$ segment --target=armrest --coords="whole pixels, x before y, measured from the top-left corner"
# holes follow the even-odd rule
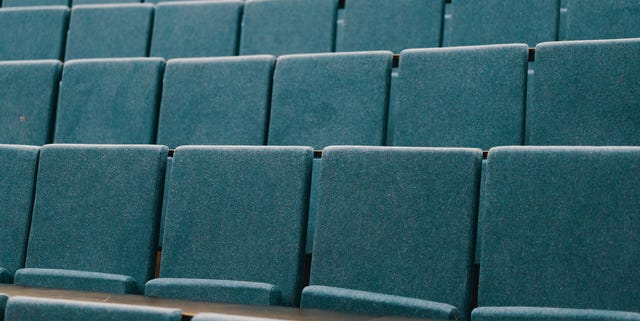
[[[12,275],[10,271],[9,273],[9,270],[0,267],[0,283],[11,283],[12,281]]]
[[[472,313],[472,321],[544,321],[548,320],[561,321],[640,321],[640,313],[603,310],[574,309],[558,308],[530,307],[484,307],[474,309]]]
[[[448,304],[419,299],[354,290],[333,287],[321,286],[308,286],[303,289],[301,301],[301,308],[331,310],[345,312],[350,312],[409,317],[456,320],[460,317],[460,311],[455,307]]]
[[[167,298],[238,304],[267,305],[278,305],[281,301],[281,292],[276,285],[265,283],[225,280],[199,279],[175,278],[160,278],[146,282],[145,295]]]
[[[129,276],[113,274],[72,270],[29,268],[23,268],[16,272],[14,284],[19,285],[50,288],[55,288],[99,292],[104,292],[124,294],[131,293],[138,293],[135,279]]]

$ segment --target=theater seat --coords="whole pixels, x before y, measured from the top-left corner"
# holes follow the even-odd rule
[[[17,296],[9,299],[6,310],[5,321],[39,321],[43,320],[58,321],[101,321],[110,320],[133,321],[178,321],[182,320],[182,311],[178,309],[160,308],[142,306],[88,302],[43,298],[23,297]]]
[[[370,147],[335,146],[326,148],[323,153],[322,170],[310,285],[303,290],[301,304],[302,309],[322,309],[373,314],[440,319],[468,319],[471,296],[474,238],[482,153],[480,149]]]
[[[67,145],[45,145],[41,150],[34,206],[25,267],[16,272],[15,283],[19,285],[119,293],[142,293],[146,282],[154,275],[164,171],[168,150],[164,145]]]
[[[195,321],[286,321],[284,320],[280,320],[269,318],[251,317],[249,316],[233,315],[214,313],[198,313],[190,320]]]
[[[120,58],[118,59],[86,59],[76,60],[65,63],[59,92],[54,143],[128,144],[150,144],[155,142],[158,110],[164,63],[161,58]]]
[[[94,4],[107,4],[111,3],[115,4],[124,3],[138,3],[145,2],[142,0],[72,0],[74,7],[75,5]]]
[[[181,299],[242,304],[272,305],[279,304],[291,306],[297,303],[302,280],[302,264],[313,150],[309,147],[235,146],[182,146],[175,149],[165,220],[160,278],[147,282],[145,295]]]
[[[63,51],[65,44],[69,13],[69,8],[62,6],[38,6],[36,7],[10,8],[0,9],[0,54],[0,60],[54,59],[59,60],[63,59]]]
[[[600,310],[561,309],[557,308],[542,308],[520,307],[487,307],[474,309],[472,316],[472,321],[543,321],[547,320],[564,321],[640,321],[640,314],[627,312]]]
[[[564,40],[612,39],[619,38],[635,38],[640,37],[640,2],[632,0],[566,0],[567,15],[566,18],[566,34]]]
[[[2,0],[2,7],[11,7],[34,6],[51,6],[55,5],[70,6],[70,0]]]
[[[36,174],[38,163],[39,147],[14,145],[0,145],[0,174],[2,178],[0,182],[0,203],[4,209],[0,212],[0,226],[3,226],[0,235],[0,279],[1,283],[12,283],[15,271],[23,267],[31,218],[32,201],[35,189]]]

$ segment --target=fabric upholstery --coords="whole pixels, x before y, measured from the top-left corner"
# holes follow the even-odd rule
[[[165,166],[168,150],[166,146],[116,145],[47,145],[41,148],[34,208],[25,267],[31,268],[70,270],[124,275],[132,277],[137,284],[135,292],[142,292],[146,281],[154,276],[157,239]]]
[[[638,103],[640,96],[640,72],[640,60],[636,59],[640,51],[640,38],[631,40],[610,40],[544,43],[536,46],[536,66],[533,82],[533,91],[530,105],[527,109],[527,125],[528,145],[640,145],[640,107]]]
[[[358,145],[384,145],[392,56],[392,52],[361,52],[359,53],[337,53],[306,55],[292,55],[280,57],[276,65],[273,85],[268,145],[295,145],[312,146],[317,150],[329,145],[353,144]]]
[[[348,0],[345,5],[344,34],[343,41],[336,44],[337,51],[383,50],[388,50],[398,53],[403,49],[412,48],[439,47],[441,43],[442,30],[444,11],[444,0]]]
[[[164,223],[165,213],[168,206],[168,196],[171,177],[172,167],[173,161],[173,157],[167,157],[165,173],[165,179],[163,189],[163,198],[160,228],[158,245],[160,249],[162,246],[164,231]]]
[[[497,0],[456,0],[452,2],[451,35],[449,45],[456,46],[515,43],[527,43],[530,47],[534,47],[541,42],[558,40],[560,0],[511,1]]]
[[[122,3],[138,3],[145,2],[142,0],[72,0],[74,7],[75,5],[88,4],[102,4],[115,3],[113,4]]]
[[[232,315],[223,314],[215,313],[198,313],[190,320],[195,321],[277,321],[276,319],[255,317],[248,316]],[[284,319],[279,321],[285,321]]]
[[[52,138],[55,115],[55,108],[62,65],[60,61],[54,60],[43,60],[39,61],[20,61],[0,62],[0,87],[0,129],[0,144],[16,144],[43,145],[51,142]]]
[[[564,40],[610,39],[621,38],[635,38],[640,37],[640,2],[633,0],[567,0],[566,34]]]
[[[338,0],[246,0],[244,9],[239,53],[242,55],[263,54],[279,55],[301,53],[331,52],[334,48],[334,39],[337,4]]]
[[[640,260],[640,236],[637,232],[640,227],[640,215],[638,211],[640,196],[640,147],[528,147],[503,147],[492,149],[489,154],[486,199],[483,221],[481,266],[479,284],[479,306],[525,306],[615,310],[639,312],[640,293],[637,289],[640,282],[637,265]]]
[[[243,56],[239,57],[174,59],[167,63],[164,81],[158,128],[158,143],[167,145],[172,148],[182,145],[262,145],[266,142],[270,96],[275,58],[271,56]]]
[[[192,2],[162,3],[158,4],[155,10],[153,33],[150,52],[150,57],[162,57],[166,59],[185,57],[237,56],[240,21],[244,1],[238,0],[228,0],[218,2]]]
[[[66,60],[85,58],[146,57],[148,53],[154,8],[152,4],[103,4],[101,5],[81,5],[73,7],[71,15],[66,50]]]
[[[543,321],[547,320],[564,321],[636,321],[640,320],[640,314],[636,313],[602,310],[561,309],[557,308],[514,307],[482,307],[473,310],[472,317],[472,321]]]
[[[129,276],[123,275],[103,273],[70,270],[52,269],[24,268],[16,271],[15,284],[37,287],[54,288],[101,292],[120,293],[136,293],[136,280]]]
[[[310,194],[308,216],[307,235],[305,247],[305,254],[312,254],[314,232],[317,218],[317,212],[319,193],[319,188],[321,176],[321,158],[315,159],[314,157],[313,163]]]
[[[49,6],[43,7],[8,8],[0,9],[0,51],[0,60],[50,59],[62,59],[66,36],[67,27],[69,15],[69,9],[64,6]]]
[[[3,209],[0,213],[0,226],[3,226],[0,235],[0,282],[12,283],[14,272],[23,266],[24,262],[30,223],[38,162],[39,148],[34,146],[0,145],[0,174],[2,178],[0,182],[0,203]]]
[[[397,146],[472,147],[488,150],[492,146],[515,145],[523,145],[523,138],[528,52],[528,47],[523,44],[405,50],[401,53],[399,76],[396,97],[393,140],[388,144]]]
[[[51,6],[56,5],[69,6],[71,0],[2,0],[2,7],[12,7],[33,6]]]
[[[60,87],[54,143],[125,144],[150,144],[155,142],[157,117],[164,63],[161,58],[129,58],[127,59],[104,59],[76,60],[65,63]]]
[[[195,279],[169,278],[161,278],[148,281],[145,288],[145,295],[157,297],[176,298],[199,301],[220,302],[239,304],[264,305],[276,305],[281,304],[281,293],[277,286],[271,284],[265,283],[225,280]]]
[[[8,297],[6,294],[0,293],[0,320],[4,320],[5,309],[8,298]]]
[[[8,300],[6,311],[5,321],[39,321],[43,320],[58,321],[108,321],[112,320],[131,321],[180,321],[182,317],[182,312],[180,309],[158,308],[132,305],[85,302],[44,298],[20,297],[13,297]]]
[[[352,312],[387,315],[394,315],[412,317],[431,318],[441,320],[456,320],[460,317],[460,313],[457,308],[452,305],[405,297],[354,290],[322,286],[308,286],[303,290],[302,301],[301,305],[305,308],[310,309],[325,309]]]
[[[477,210],[482,154],[479,149],[333,146],[323,151],[321,187],[313,252],[310,284],[405,297],[407,300],[393,299],[411,305],[411,299],[435,301],[457,307],[463,320],[468,316],[470,303],[475,233],[475,218]],[[303,293],[302,308],[314,303],[305,298]],[[358,302],[369,296],[354,296],[350,300]],[[341,303],[335,308],[346,309],[349,303]],[[335,302],[342,302],[342,297],[331,299]],[[375,308],[373,301],[367,307]],[[361,305],[353,303],[352,309]],[[333,291],[325,291],[325,297]],[[389,313],[398,311],[390,308]]]
[[[313,152],[309,147],[231,146],[185,146],[176,148],[174,156],[168,205],[166,212],[160,278],[191,278],[269,283],[278,287],[282,293],[282,304],[294,306],[301,286],[307,209]]]

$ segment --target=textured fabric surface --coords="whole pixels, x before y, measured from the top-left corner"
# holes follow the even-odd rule
[[[192,319],[192,321],[276,321],[276,319],[264,318],[244,316],[232,315],[213,313],[200,313],[195,315]],[[285,321],[284,319],[279,321]]]
[[[243,2],[239,0],[227,0],[218,2],[193,2],[161,3],[155,8],[154,26],[150,52],[150,57],[162,57],[166,59],[185,57],[235,56],[238,52],[238,41],[241,15],[243,6]]]
[[[43,145],[51,142],[54,123],[54,110],[57,97],[58,87],[62,65],[60,61],[54,60],[44,60],[40,61],[28,61],[0,62],[0,87],[0,129],[0,144],[18,144]]]
[[[32,204],[34,193],[39,151],[39,147],[11,145],[0,145],[0,192],[0,204],[2,204],[2,211],[0,211],[0,225],[2,229],[0,236],[0,269],[4,269],[0,275],[0,282],[10,282],[15,271],[23,266],[31,218]]]
[[[68,6],[70,1],[71,0],[2,0],[2,7],[10,7],[33,6],[46,6],[57,5]]]
[[[137,283],[137,292],[142,292],[146,281],[152,278],[154,273],[157,238],[165,165],[168,149],[164,146],[114,145],[46,145],[41,150],[33,215],[25,267],[33,268],[63,269],[124,275],[133,277]]]
[[[384,145],[389,86],[392,58],[392,52],[361,52],[359,53],[337,53],[306,55],[292,55],[279,57],[275,69],[268,143],[272,145],[295,145],[312,146],[316,149],[321,149],[326,146],[350,144],[359,145]]]
[[[319,193],[319,188],[321,176],[321,159],[319,158],[313,160],[312,176],[311,185],[309,204],[308,216],[307,235],[305,247],[305,254],[312,254],[313,240],[317,216],[317,212]]]
[[[321,286],[309,286],[304,288],[301,300],[301,308],[306,309],[327,309],[348,312],[402,316],[409,317],[431,318],[441,320],[456,320],[460,317],[460,313],[457,308],[451,305],[423,300],[411,298],[354,290]]]
[[[46,59],[62,59],[66,35],[69,13],[69,9],[65,6],[48,6],[46,7],[12,8],[0,9],[0,31],[0,60]]]
[[[161,278],[148,281],[145,287],[145,295],[149,296],[213,302],[240,304],[261,305],[277,305],[281,303],[281,293],[277,287],[271,284],[254,282],[223,280],[199,279]]]
[[[323,153],[321,187],[314,243],[310,284],[366,291],[445,303],[458,307],[463,319],[467,316],[471,290],[471,274],[473,263],[473,249],[482,153],[479,149],[371,147],[346,147],[327,147]]]
[[[636,313],[602,310],[591,310],[548,308],[518,307],[483,307],[472,310],[472,321],[544,321],[548,320],[561,321],[640,321],[640,314]]]
[[[388,50],[398,53],[403,49],[412,48],[439,47],[441,43],[442,30],[444,11],[444,0],[351,0],[346,2],[344,22],[344,37],[336,45],[337,51],[384,50]]]
[[[526,43],[532,47],[541,42],[558,40],[560,0],[511,1],[497,0],[456,0],[452,2],[451,37],[449,45],[454,46],[517,43]]]
[[[636,0],[567,0],[566,34],[564,39],[569,40],[604,39],[625,38],[635,38],[640,37],[640,3]]]
[[[406,50],[401,53],[399,76],[396,97],[393,140],[388,144],[397,146],[472,147],[488,150],[492,146],[519,145],[523,143],[528,47],[523,44]]]
[[[66,51],[66,60],[84,58],[147,57],[153,18],[154,5],[149,4],[104,4],[102,5],[82,5],[73,7],[69,27]]]
[[[163,189],[163,197],[161,217],[158,245],[161,249],[163,240],[164,233],[164,229],[165,213],[168,206],[168,196],[171,177],[172,167],[173,161],[173,157],[167,157],[165,173],[165,177]]]
[[[632,40],[610,40],[544,43],[536,46],[536,63],[531,104],[527,109],[527,126],[528,144],[533,145],[640,145],[640,72],[640,60],[636,58],[640,53],[640,39]]]
[[[160,277],[165,278],[191,278],[229,280],[268,283],[277,286],[282,292],[283,305],[293,305],[297,300],[301,282],[307,209],[312,161],[312,149],[307,147],[230,147],[195,147],[177,147],[174,156],[168,205],[165,220],[165,229]]]
[[[145,2],[142,0],[72,0],[74,7],[75,5],[88,4],[94,4],[123,3],[138,3]]]
[[[240,55],[263,54],[280,55],[287,54],[325,52],[333,52],[337,4],[338,0],[246,0],[244,9],[240,45]]]
[[[84,302],[43,298],[21,297],[13,297],[8,300],[6,311],[5,321],[39,321],[43,320],[56,321],[110,321],[114,320],[127,321],[180,321],[182,317],[182,311],[178,309],[159,308],[130,305]]]
[[[155,142],[157,117],[164,62],[159,58],[131,58],[129,59],[97,59],[72,61],[65,63],[60,86],[54,142],[59,143],[124,144],[149,144]]]
[[[640,311],[640,294],[637,290],[640,282],[637,264],[640,260],[640,211],[640,147],[503,147],[490,150],[489,154],[486,198],[482,237],[482,251],[479,287],[479,306],[526,306]]]
[[[262,145],[266,143],[268,113],[273,71],[276,59],[272,56],[244,56],[240,57],[180,59],[170,60],[167,64],[164,79],[158,129],[158,143],[174,148],[181,145]]]
[[[2,293],[0,293],[0,320],[4,320],[5,310],[6,305],[8,298],[8,296]]]
[[[130,276],[103,273],[68,270],[48,269],[24,268],[17,271],[15,277],[15,284],[36,287],[67,289],[88,291],[116,293],[122,294],[131,293],[136,293],[136,281]]]

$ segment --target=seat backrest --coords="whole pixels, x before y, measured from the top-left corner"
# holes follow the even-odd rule
[[[2,178],[0,182],[0,199],[3,209],[0,213],[0,225],[3,229],[0,235],[0,241],[2,245],[0,249],[0,271],[0,282],[7,283],[11,282],[14,272],[18,269],[23,267],[24,262],[32,208],[38,160],[39,147],[14,145],[0,145],[0,174]]]
[[[640,53],[640,38],[631,40],[611,40],[544,43],[536,46],[536,57],[531,104],[527,108],[526,126],[527,144],[532,145],[640,145],[640,110],[638,103],[640,96],[640,63],[637,58]]]
[[[334,38],[338,0],[247,0],[244,7],[239,54],[243,55],[264,54],[279,55],[301,53],[332,52],[334,48]]]
[[[385,50],[389,50],[398,53],[403,49],[412,48],[439,47],[442,41],[442,29],[444,13],[444,0],[348,0],[345,5],[344,32],[336,46],[337,51]]]
[[[163,87],[158,129],[158,143],[174,148],[181,145],[265,145],[267,135],[267,123],[273,71],[276,59],[272,56],[244,56],[240,57],[210,58],[175,59],[167,63]]]
[[[640,236],[637,232],[640,227],[640,147],[525,147],[497,147],[489,152],[485,203],[483,239],[479,285],[479,306],[520,306],[613,310],[640,312],[640,294],[637,290],[640,281],[637,264],[640,260]]]
[[[511,1],[497,0],[453,0],[451,11],[451,38],[448,45],[457,46],[514,43],[526,43],[532,47],[541,42],[558,40],[560,5],[560,0]]]
[[[66,60],[85,58],[110,58],[133,57],[146,57],[148,53],[153,18],[154,8],[153,4],[103,4],[99,5],[81,5],[73,7],[70,20],[66,51]]]
[[[177,148],[174,155],[168,206],[166,212],[160,277],[166,278],[185,278],[216,279],[270,283],[277,286],[282,292],[282,300],[285,305],[293,305],[296,301],[301,287],[305,232],[313,151],[308,147],[280,147],[266,146],[238,147],[187,146]]]
[[[70,0],[2,0],[2,7],[11,7],[34,6],[50,6],[55,5],[70,6]]]
[[[323,151],[321,184],[310,284],[367,291],[446,303],[458,307],[463,315],[467,315],[470,305],[476,216],[478,199],[482,153],[480,149],[375,147],[332,146]]]
[[[388,144],[400,146],[447,146],[470,147],[488,149],[493,146],[512,145],[522,145],[523,135],[528,57],[528,46],[523,44],[485,46],[404,50],[401,54],[398,84],[394,87],[396,100],[395,104],[393,129]]]
[[[76,60],[65,63],[59,92],[54,143],[130,144],[150,144],[155,142],[157,117],[164,63],[161,58],[121,58],[119,59],[102,59]]]
[[[150,52],[150,57],[162,57],[166,59],[175,58],[225,56],[235,56],[238,52],[239,32],[243,1],[239,0],[227,0],[215,2],[193,2],[161,3],[157,5],[155,12],[153,33]]]
[[[72,0],[74,7],[75,5],[94,4],[107,4],[111,3],[115,4],[124,3],[137,3],[146,2],[142,0]]]
[[[35,321],[39,320],[62,321],[104,321],[111,320],[134,321],[180,321],[182,317],[182,311],[178,309],[161,308],[131,305],[75,301],[44,298],[24,297],[16,296],[9,299],[7,303],[5,321]]]
[[[55,110],[62,63],[56,60],[43,60],[39,61],[16,61],[0,62],[0,87],[0,129],[0,144],[16,144],[43,145],[51,142],[55,117]]]
[[[633,0],[567,0],[566,34],[564,40],[610,39],[621,38],[635,38],[640,37],[640,2]]]
[[[168,150],[166,146],[152,145],[61,145],[43,146],[40,153],[34,208],[25,267],[61,269],[118,274],[133,277],[138,285],[138,293],[143,291],[145,282],[152,278],[154,273],[165,166]]]
[[[69,8],[65,6],[49,6],[45,7],[6,8],[0,9],[0,53],[0,60],[50,59],[62,60],[63,56],[69,16]]]
[[[383,145],[385,140],[390,77],[392,61],[392,52],[362,52],[358,53],[337,53],[306,55],[292,55],[280,57],[276,65],[272,95],[270,123],[268,145],[295,145],[312,146],[317,149],[330,145],[346,144],[361,145]]]

